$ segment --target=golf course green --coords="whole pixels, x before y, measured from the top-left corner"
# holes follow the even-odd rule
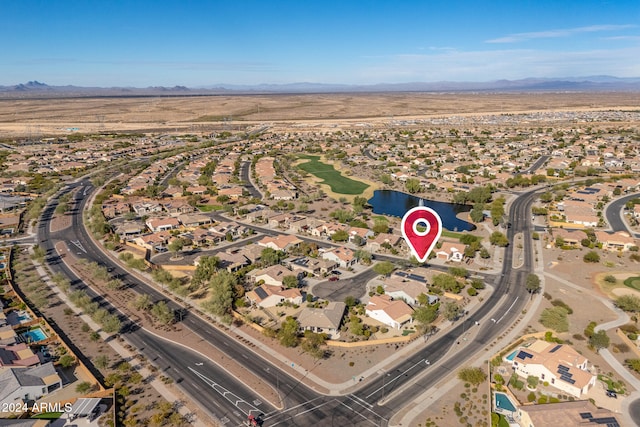
[[[309,161],[298,164],[299,168],[313,175],[322,180],[320,184],[325,184],[329,186],[334,193],[349,195],[358,195],[363,193],[370,185],[364,183],[344,176],[331,165],[326,164],[320,161],[320,156],[306,155],[302,155],[298,157]]]

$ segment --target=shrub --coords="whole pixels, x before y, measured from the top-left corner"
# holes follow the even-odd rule
[[[527,397],[527,401],[530,402],[534,402],[536,399],[536,394],[534,392],[530,392]]]
[[[472,287],[468,287],[470,288],[467,288],[467,292],[469,296],[476,296],[478,293],[476,289]]]
[[[568,314],[573,314],[573,311],[571,307],[567,305],[564,301],[557,299],[553,300],[551,302],[552,305],[558,307],[562,307],[566,309]]]
[[[539,404],[543,404],[547,403],[547,396],[543,396],[545,395],[538,397],[538,402]]]
[[[595,251],[591,251],[584,255],[583,260],[584,262],[589,263],[597,263],[600,261],[600,257],[598,253]]]
[[[604,278],[604,280],[605,282],[614,284],[618,281],[617,280],[614,275],[606,275]]]
[[[567,319],[568,314],[567,310],[563,307],[554,307],[545,309],[542,313],[539,320],[542,325],[557,332],[567,332],[569,328],[568,317]]]

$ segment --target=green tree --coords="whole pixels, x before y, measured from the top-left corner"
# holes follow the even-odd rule
[[[466,367],[458,371],[458,378],[463,381],[471,384],[475,386],[479,385],[484,382],[488,378],[484,370],[480,368],[476,367]]]
[[[423,331],[437,318],[438,314],[438,304],[430,306],[428,305],[419,307],[414,310],[413,315],[414,320],[418,323]]]
[[[269,247],[265,247],[261,252],[261,257],[260,259],[263,266],[270,266],[274,265],[279,264],[283,257],[284,257],[284,253]]]
[[[136,297],[132,303],[133,306],[136,310],[141,311],[145,311],[149,310],[152,304],[152,302],[151,297],[147,294],[141,294]]]
[[[121,322],[117,315],[113,314],[107,314],[103,319],[101,323],[103,331],[110,334],[119,332],[122,326]]]
[[[277,335],[280,342],[284,347],[296,347],[299,342],[298,332],[299,328],[299,323],[296,319],[289,315],[282,324],[280,329]]]
[[[394,263],[392,263],[388,261],[382,261],[373,266],[374,273],[385,276],[389,276],[394,269],[395,268],[393,264]]]
[[[416,178],[410,178],[406,180],[405,185],[406,190],[411,194],[414,194],[420,192],[422,188],[421,187],[420,181]]]
[[[454,302],[448,302],[444,304],[443,310],[443,314],[446,319],[450,321],[455,321],[459,316],[461,312],[461,309],[459,305]]]
[[[589,345],[594,348],[598,353],[601,348],[609,348],[610,340],[605,330],[601,330],[594,333],[589,339]]]
[[[380,180],[383,184],[388,185],[389,185],[392,183],[392,179],[390,175],[388,174],[381,174],[380,176]]]
[[[483,221],[484,219],[484,215],[483,211],[485,207],[484,204],[478,203],[476,203],[473,207],[470,213],[470,217],[473,222],[478,223]]]
[[[530,273],[532,274],[528,274],[526,281],[526,287],[527,291],[531,294],[537,293],[540,290],[541,286],[540,279],[536,274]]]
[[[159,301],[151,307],[150,313],[154,318],[155,320],[164,325],[168,325],[174,322],[175,318],[175,314],[173,310],[169,308],[169,307],[165,301]]]
[[[356,250],[354,253],[355,258],[362,264],[365,265],[370,265],[372,262],[372,254],[369,252],[365,250]]]
[[[595,251],[590,251],[584,255],[583,260],[584,262],[589,263],[597,263],[600,261],[600,257],[598,253]]]
[[[349,239],[349,234],[344,230],[337,230],[330,236],[332,241],[337,242],[345,242]]]
[[[167,249],[174,254],[173,256],[174,260],[176,258],[178,253],[184,248],[185,244],[185,240],[179,237],[174,239],[167,245]]]
[[[301,346],[303,350],[309,354],[315,359],[322,359],[325,355],[325,351],[323,347],[326,341],[326,335],[313,332],[308,330],[304,332],[304,340]]]
[[[509,242],[507,236],[497,230],[490,235],[490,239],[489,240],[492,245],[495,245],[500,247],[504,247],[508,246]]]
[[[636,372],[640,372],[640,359],[627,359],[626,358],[625,363],[628,367]]]
[[[64,354],[59,358],[58,362],[63,368],[67,368],[73,366],[76,362],[75,358],[72,356],[68,354]]]
[[[201,256],[199,260],[193,276],[191,280],[191,284],[195,287],[199,288],[201,286],[207,283],[214,274],[218,270],[219,260],[216,256]]]
[[[530,388],[535,389],[537,386],[539,382],[539,381],[538,377],[531,375],[530,374],[527,378],[527,382]]]
[[[347,308],[351,308],[358,304],[358,300],[354,297],[350,295],[349,295],[345,297],[344,302]]]
[[[287,275],[282,278],[282,281],[283,285],[287,288],[294,288],[298,287],[298,278],[294,275]]]
[[[237,283],[237,277],[225,270],[220,270],[212,277],[209,283],[210,291],[211,295],[209,299],[205,304],[205,309],[217,316],[223,316],[230,313],[232,308],[234,293],[234,288]]]
[[[432,280],[433,281],[433,285],[446,291],[456,293],[460,292],[463,286],[455,277],[448,274],[439,274],[434,276]]]

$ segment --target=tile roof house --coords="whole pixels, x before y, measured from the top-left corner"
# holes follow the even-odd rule
[[[366,307],[366,315],[387,325],[394,328],[399,329],[406,323],[412,321],[413,309],[403,301],[399,300],[393,300],[389,295],[373,295],[370,299]]]
[[[629,251],[632,246],[638,246],[636,242],[628,233],[624,232],[609,233],[602,231],[596,231],[595,233],[597,241],[602,243],[602,249],[606,250],[615,251]]]
[[[443,260],[448,261],[460,262],[463,260],[464,256],[465,245],[464,244],[448,242],[444,241],[446,242],[442,242],[442,246],[436,252],[436,257]]]
[[[272,249],[286,251],[301,244],[302,240],[292,235],[280,235],[275,237],[267,236],[257,242],[260,246],[272,248]]]
[[[39,366],[28,368],[9,368],[0,374],[0,404],[36,400],[62,387],[62,381],[52,363],[50,362]]]
[[[542,340],[537,340],[528,347],[520,347],[512,361],[512,366],[516,374],[522,377],[534,376],[560,390],[575,397],[579,398],[588,392],[591,387],[595,385],[596,376],[588,372],[588,360],[571,347],[565,344],[550,343]]]
[[[588,400],[579,400],[577,401],[569,401],[545,405],[524,405],[519,407],[518,412],[518,424],[522,426],[533,427],[544,427],[561,423],[563,427],[580,427],[597,426],[618,427],[622,424],[615,418],[617,414],[607,409],[597,407]]]
[[[356,260],[354,255],[354,251],[346,247],[342,246],[343,247],[334,248],[326,251],[322,254],[322,258],[328,260],[338,263],[339,266],[343,268],[347,268],[355,264]]]
[[[249,278],[253,280],[253,282],[258,282],[262,280],[265,284],[275,286],[282,286],[283,282],[282,281],[284,277],[289,276],[297,276],[297,273],[294,272],[281,265],[277,264],[263,269],[251,271],[248,275]]]
[[[36,365],[40,363],[39,357],[28,347],[26,343],[16,343],[18,344],[0,346],[0,368],[5,367],[23,367]]]
[[[384,287],[385,294],[391,297],[395,300],[401,300],[412,306],[417,305],[417,299],[420,294],[426,294],[429,298],[429,303],[435,303],[438,299],[437,297],[428,295],[428,291],[424,283],[404,278],[394,274],[384,280],[383,289]]]
[[[298,305],[302,303],[302,295],[299,289],[294,288],[292,289],[286,289],[281,286],[273,286],[264,284],[257,287],[251,291],[247,292],[246,296],[250,303],[264,308],[276,306],[277,304],[281,303],[285,300]]]
[[[309,330],[316,333],[324,333],[331,339],[337,339],[340,335],[340,328],[346,307],[345,303],[341,302],[331,302],[324,308],[304,308],[299,314],[297,319],[300,325],[300,331]]]
[[[154,232],[161,231],[165,231],[178,228],[180,225],[178,218],[171,217],[169,218],[149,218],[146,222],[147,227]]]

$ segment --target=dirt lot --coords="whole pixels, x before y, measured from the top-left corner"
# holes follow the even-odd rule
[[[620,107],[637,107],[637,95],[632,93],[561,93],[467,94],[401,93],[373,94],[357,94],[268,95],[136,98],[100,98],[16,100],[0,99],[0,138],[19,136],[35,132],[48,135],[69,133],[68,128],[77,127],[81,133],[107,130],[118,131],[201,132],[242,127],[255,123],[268,123],[287,129],[306,127],[318,129],[332,129],[342,125],[354,125],[364,121],[373,124],[400,118],[409,120],[432,116],[490,113],[514,113],[524,111],[578,110],[605,110]]]

